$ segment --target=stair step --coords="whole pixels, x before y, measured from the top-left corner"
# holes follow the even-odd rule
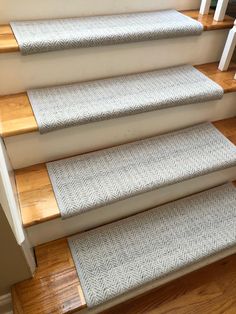
[[[236,192],[234,184],[225,184],[225,185],[161,206],[133,216],[68,238],[69,244],[88,307],[94,307],[148,284],[200,262],[218,253],[231,248],[236,249],[236,231],[235,227],[236,219]]]
[[[87,306],[81,286],[67,241],[65,238],[36,247],[35,251],[38,267],[34,278],[25,281],[15,285],[12,290],[13,298],[13,302],[19,301],[24,314],[68,313],[81,310]],[[171,295],[170,301],[173,297],[173,290],[178,290],[178,295],[181,300],[181,295],[193,292],[192,287],[203,283],[203,288],[207,284],[211,284],[213,278],[215,283],[219,281],[220,287],[224,283],[230,286],[230,278],[235,278],[231,275],[234,268],[228,266],[230,264],[234,265],[235,254],[221,261],[204,268],[203,267],[207,265],[234,253],[236,247],[220,248],[222,237],[220,237],[219,248],[215,249],[213,255],[201,261],[201,256],[198,264],[197,261],[189,268],[187,267],[172,274],[167,275],[164,281],[160,280],[150,286],[147,285],[143,290],[137,290],[136,294],[126,294],[124,299],[117,299],[113,304],[107,305],[109,306],[117,304],[137,295],[151,290],[156,287],[168,282],[172,281],[167,285],[151,292],[144,297],[148,301],[148,305],[152,304],[149,299],[155,297],[154,305],[159,303],[164,296]],[[100,232],[98,237],[92,237],[93,233],[101,231],[105,228],[122,223],[122,221],[80,234],[81,241],[87,241],[86,246],[91,241],[98,239],[107,234]],[[220,202],[227,202],[227,195],[223,194],[226,198],[222,197],[217,191],[223,191],[222,187],[212,189],[216,198],[220,196]],[[202,200],[201,196],[208,192],[204,192],[190,197],[192,200],[200,198],[200,203],[204,205],[208,202],[212,202],[212,198],[208,198],[206,202]],[[205,221],[215,220],[217,216],[212,211],[217,211],[218,201],[217,206],[213,206],[209,213],[210,216]],[[222,224],[224,215],[225,205],[221,210],[219,205],[220,213],[219,217]],[[128,219],[132,222],[137,217],[147,215],[150,211],[145,213],[136,215]],[[95,258],[90,259],[89,263],[98,261],[101,257],[97,253]],[[170,206],[180,204],[185,200],[183,199],[170,204]],[[203,268],[199,270],[179,279],[176,279],[199,268]],[[198,296],[194,297],[198,299],[202,298],[202,288]],[[171,221],[178,211],[172,211]],[[222,281],[222,275],[227,276],[227,281]],[[197,215],[202,213],[195,210],[192,214]],[[108,310],[108,313],[121,313],[112,310]],[[219,228],[219,224],[216,224],[212,231]],[[168,203],[159,209],[169,207]],[[230,213],[226,209],[225,218]],[[80,247],[78,253],[84,254]],[[121,303],[116,309],[124,307]],[[229,224],[230,220],[225,219],[225,223]],[[183,219],[190,219],[189,214]],[[107,307],[101,307],[100,311],[105,309]],[[121,284],[124,284],[124,280],[121,280]],[[195,308],[192,302],[191,308]],[[179,290],[180,286],[185,288]],[[231,235],[230,231],[226,236]],[[204,306],[200,305],[203,311]],[[132,300],[127,304],[132,304]],[[183,206],[178,207],[182,210]],[[235,241],[234,236],[231,240]],[[201,226],[196,224],[197,228]],[[140,300],[143,300],[142,295]],[[231,209],[235,210],[233,206]],[[164,213],[166,216],[166,209]],[[170,241],[167,243],[174,243]]]
[[[56,198],[63,219],[82,214],[88,211],[93,210],[167,186],[213,172],[236,166],[236,146],[229,141],[210,123],[204,123],[188,128],[135,142],[114,147],[103,150],[47,163],[46,165]]]
[[[0,123],[0,133],[2,137],[8,137],[32,132],[39,131],[39,128],[32,110],[31,103],[26,92],[20,94],[5,96],[1,96],[0,99],[2,121]],[[236,80],[235,82],[234,77],[236,70],[236,65],[232,63],[229,68],[228,72],[222,72],[217,69],[218,63],[213,63],[211,64],[207,64],[196,66],[196,70],[197,69],[223,88],[225,93],[236,92]],[[35,105],[37,107],[37,100]]]
[[[39,164],[27,168],[19,169],[15,171],[15,176],[17,185],[19,201],[20,202],[22,217],[23,225],[26,227],[32,226],[36,224],[51,220],[60,217],[60,213],[47,170],[46,164]],[[236,145],[236,118],[233,118],[220,121],[213,123],[216,128],[231,141]]]
[[[157,110],[194,103],[200,103],[218,99],[222,99],[224,91],[221,87],[190,65],[184,65],[166,69],[126,76],[84,83],[29,90],[27,93],[41,134],[57,130],[89,123],[102,121]]]
[[[198,10],[192,10],[188,11],[182,11],[183,14],[202,23],[204,30],[209,31],[207,30],[225,29],[233,27],[233,25],[234,19],[228,16],[226,16],[225,20],[221,22],[217,22],[213,20],[213,12],[211,11],[209,15],[205,16],[199,16],[199,14]],[[0,25],[0,53],[4,53],[20,51],[20,48],[15,36],[10,25]]]

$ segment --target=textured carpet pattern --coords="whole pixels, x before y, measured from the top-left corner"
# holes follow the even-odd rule
[[[165,11],[142,13],[102,16],[50,20],[28,21],[23,21],[11,22],[11,26],[20,48],[20,50],[23,55],[64,49],[85,47],[89,47],[141,41],[195,35],[200,35],[203,30],[202,24],[174,10],[165,10]]]
[[[204,259],[236,244],[236,188],[231,184],[227,184],[184,199],[167,204],[134,216],[69,238],[69,243],[78,273],[87,304],[91,307],[158,279]]]
[[[231,166],[236,166],[236,147],[230,142],[210,123],[207,123],[159,136],[95,152],[53,162],[47,163],[47,167],[62,217],[65,218],[96,208],[100,207],[146,192],[153,190],[159,187],[171,184]]]
[[[174,67],[166,69],[114,78],[63,86],[38,89],[28,91],[28,95],[36,118],[40,133],[44,133],[72,126],[103,120],[175,106],[201,102],[218,99],[222,97],[224,92],[221,87],[190,65],[183,65],[185,66]]]

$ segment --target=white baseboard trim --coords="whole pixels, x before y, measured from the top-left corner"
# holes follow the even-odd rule
[[[7,293],[7,294],[0,296],[0,313],[3,314],[13,314],[12,307],[12,302],[11,293]]]

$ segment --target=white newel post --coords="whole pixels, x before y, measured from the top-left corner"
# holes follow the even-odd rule
[[[212,0],[202,0],[201,3],[200,10],[200,14],[203,15],[208,14],[210,9],[211,1]]]
[[[214,20],[217,21],[223,21],[225,17],[226,12],[229,1],[230,0],[218,0],[218,1],[215,12],[214,16]]]
[[[228,68],[233,55],[234,50],[236,45],[236,21],[235,19],[234,26],[230,31],[225,45],[221,59],[219,65],[219,70],[223,71],[227,71]]]

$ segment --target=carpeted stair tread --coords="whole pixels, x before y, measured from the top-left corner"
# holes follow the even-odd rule
[[[155,137],[107,149],[57,161],[47,163],[47,167],[49,175],[62,218],[66,218],[134,196],[143,193],[165,186],[229,167],[236,166],[236,148],[234,144],[230,142],[210,123],[206,123]]]
[[[40,133],[44,133],[73,126],[124,116],[177,106],[219,99],[223,97],[224,91],[220,86],[199,71],[191,65],[182,65],[184,66],[173,67],[165,69],[113,78],[62,86],[37,89],[28,91],[28,95],[38,126]]]
[[[11,27],[19,45],[20,50],[23,55],[51,51],[66,49],[98,46],[133,42],[185,36],[200,35],[203,30],[203,25],[199,22],[194,20],[175,10],[164,10],[162,11],[138,13],[76,18],[47,20],[27,21],[14,21],[10,23]]]
[[[165,205],[164,205],[145,212],[74,236],[69,239],[69,243],[85,297],[87,305],[91,307],[98,305],[120,295],[166,276],[205,259],[232,247],[236,245],[236,190],[232,184],[227,184]]]

